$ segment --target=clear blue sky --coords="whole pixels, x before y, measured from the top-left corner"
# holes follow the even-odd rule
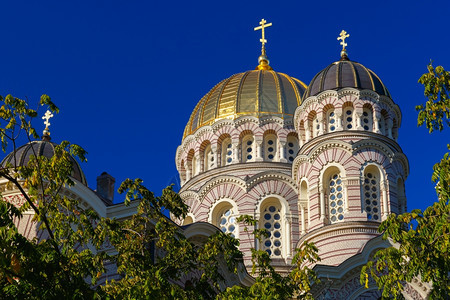
[[[10,94],[36,103],[41,94],[46,93],[59,105],[62,112],[51,120],[52,141],[57,142],[66,139],[83,146],[89,152],[88,163],[82,166],[91,187],[95,189],[96,177],[105,170],[117,179],[116,188],[122,179],[140,177],[149,188],[157,193],[177,174],[174,161],[176,148],[180,143],[184,128],[197,101],[218,82],[234,74],[255,68],[260,51],[260,33],[252,30],[263,17],[274,25],[267,30],[267,51],[273,68],[308,83],[317,72],[339,58],[340,45],[336,39],[342,28],[350,34],[347,47],[350,59],[362,63],[380,76],[403,113],[399,142],[410,161],[410,175],[406,182],[408,208],[425,208],[436,199],[431,177],[432,165],[441,158],[450,139],[450,131],[429,135],[425,128],[417,128],[414,106],[424,102],[423,90],[417,81],[431,59],[450,70],[449,24],[450,0],[435,1],[156,1],[3,1],[0,5],[0,36],[2,43],[0,50],[0,95]],[[35,125],[41,131],[44,125],[40,123]]]

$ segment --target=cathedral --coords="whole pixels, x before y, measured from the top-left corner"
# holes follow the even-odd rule
[[[262,50],[256,69],[233,75],[214,86],[196,105],[185,128],[183,137],[175,158],[181,181],[180,195],[190,207],[190,214],[178,224],[186,226],[197,221],[210,223],[239,239],[247,269],[251,268],[250,248],[264,249],[269,254],[277,271],[286,274],[291,270],[294,253],[305,241],[312,242],[318,247],[321,260],[315,267],[323,283],[312,288],[316,299],[378,299],[381,295],[373,282],[367,290],[359,282],[360,269],[378,249],[390,246],[389,242],[382,240],[377,230],[379,225],[390,214],[407,212],[404,184],[409,172],[408,161],[397,141],[402,114],[381,79],[372,71],[360,63],[350,60],[346,50],[348,34],[343,30],[338,38],[342,47],[339,59],[317,73],[308,85],[298,79],[272,69],[265,48],[265,28],[272,25],[263,19],[255,30],[262,30]],[[259,243],[235,219],[241,215],[249,215],[258,220],[258,227],[267,229],[269,236]],[[408,299],[424,299],[428,289],[422,282],[406,284],[404,296]]]
[[[382,238],[376,229],[389,214],[407,212],[404,184],[409,172],[408,161],[397,141],[402,116],[400,110],[382,81],[373,71],[361,64],[351,60],[346,50],[348,34],[343,30],[338,38],[342,47],[339,59],[317,73],[308,85],[298,79],[272,69],[266,51],[265,29],[272,25],[263,19],[255,30],[261,30],[262,51],[256,69],[232,75],[218,83],[197,103],[186,125],[181,143],[176,151],[175,160],[181,183],[180,195],[191,209],[185,220],[175,220],[187,237],[208,236],[219,230],[239,239],[245,267],[251,269],[250,248],[267,250],[278,273],[288,274],[293,267],[292,260],[296,250],[305,242],[312,242],[318,247],[321,260],[314,268],[322,282],[314,286],[312,292],[316,299],[378,299],[381,295],[374,282],[369,282],[368,290],[359,283],[360,269],[378,249],[392,245]],[[90,189],[78,163],[74,160],[74,187],[64,192],[80,201],[86,207],[92,207],[103,217],[125,218],[134,212],[136,205],[113,204],[114,178],[105,172],[98,177],[96,191]],[[43,140],[26,144],[2,160],[2,167],[13,160],[25,165],[32,153],[49,156],[53,155],[53,145],[45,135]],[[263,241],[258,241],[235,220],[242,215],[249,215],[258,220],[257,228],[265,228],[269,234]],[[408,299],[426,299],[430,286],[416,280],[405,285],[404,296]],[[19,206],[25,201],[18,191],[7,187],[5,179],[0,179],[3,199]],[[31,225],[32,212],[28,212],[17,226],[29,239],[39,234]],[[230,278],[228,284],[251,284],[252,278],[245,270],[235,278]]]

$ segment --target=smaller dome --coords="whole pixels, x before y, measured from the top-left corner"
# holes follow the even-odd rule
[[[9,154],[1,161],[0,166],[4,168],[9,163],[14,164],[14,156],[17,161],[17,165],[22,166],[27,164],[30,158],[30,156],[35,154],[39,156],[44,156],[50,159],[54,154],[55,144],[50,142],[46,140],[40,141],[34,141],[26,144],[18,148],[16,151]],[[83,184],[87,186],[87,182],[84,174],[80,166],[76,160],[71,157],[72,165],[73,170],[71,176],[75,179],[79,181]]]
[[[391,97],[387,89],[378,76],[371,70],[356,62],[348,60],[345,55],[345,57],[339,61],[333,63],[321,71],[314,77],[309,85],[304,98],[305,99],[311,96],[314,96],[325,90],[338,90],[342,88],[351,87],[362,90],[366,89],[374,91],[381,95]]]

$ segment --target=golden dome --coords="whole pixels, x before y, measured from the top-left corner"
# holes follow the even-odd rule
[[[221,119],[235,119],[242,116],[247,115],[258,117],[267,115],[285,118],[292,118],[296,108],[301,104],[302,96],[307,87],[304,83],[297,79],[282,73],[276,72],[272,70],[254,70],[236,74],[220,82],[214,87],[199,101],[191,115],[184,132],[183,139],[194,132],[199,128],[203,126],[209,125]]]

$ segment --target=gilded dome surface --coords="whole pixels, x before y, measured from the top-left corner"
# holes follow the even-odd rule
[[[18,166],[23,166],[27,164],[29,160],[31,155],[44,156],[50,159],[54,154],[55,144],[48,141],[43,140],[41,141],[35,141],[26,144],[16,149],[16,151],[9,154],[4,158],[0,164],[1,167],[6,167],[7,164],[10,163],[14,165],[14,158]],[[82,184],[87,185],[87,182],[84,174],[81,168],[75,159],[71,157],[72,165],[72,172],[71,176],[75,179],[81,182]]]
[[[310,96],[314,96],[325,90],[337,90],[341,88],[350,87],[356,88],[361,90],[366,89],[372,90],[376,92],[380,95],[384,95],[390,97],[390,95],[387,89],[378,76],[372,71],[359,63],[344,59],[333,63],[321,71],[314,77],[309,85],[304,98],[305,99]]]
[[[214,87],[199,101],[191,115],[184,132],[183,138],[193,133],[199,128],[203,126],[209,125],[221,119],[235,119],[241,116],[248,115],[258,117],[267,115],[276,116],[283,118],[292,118],[296,108],[301,104],[302,97],[307,87],[304,83],[299,80],[282,73],[276,72],[272,70],[254,70],[236,74],[220,82]]]

